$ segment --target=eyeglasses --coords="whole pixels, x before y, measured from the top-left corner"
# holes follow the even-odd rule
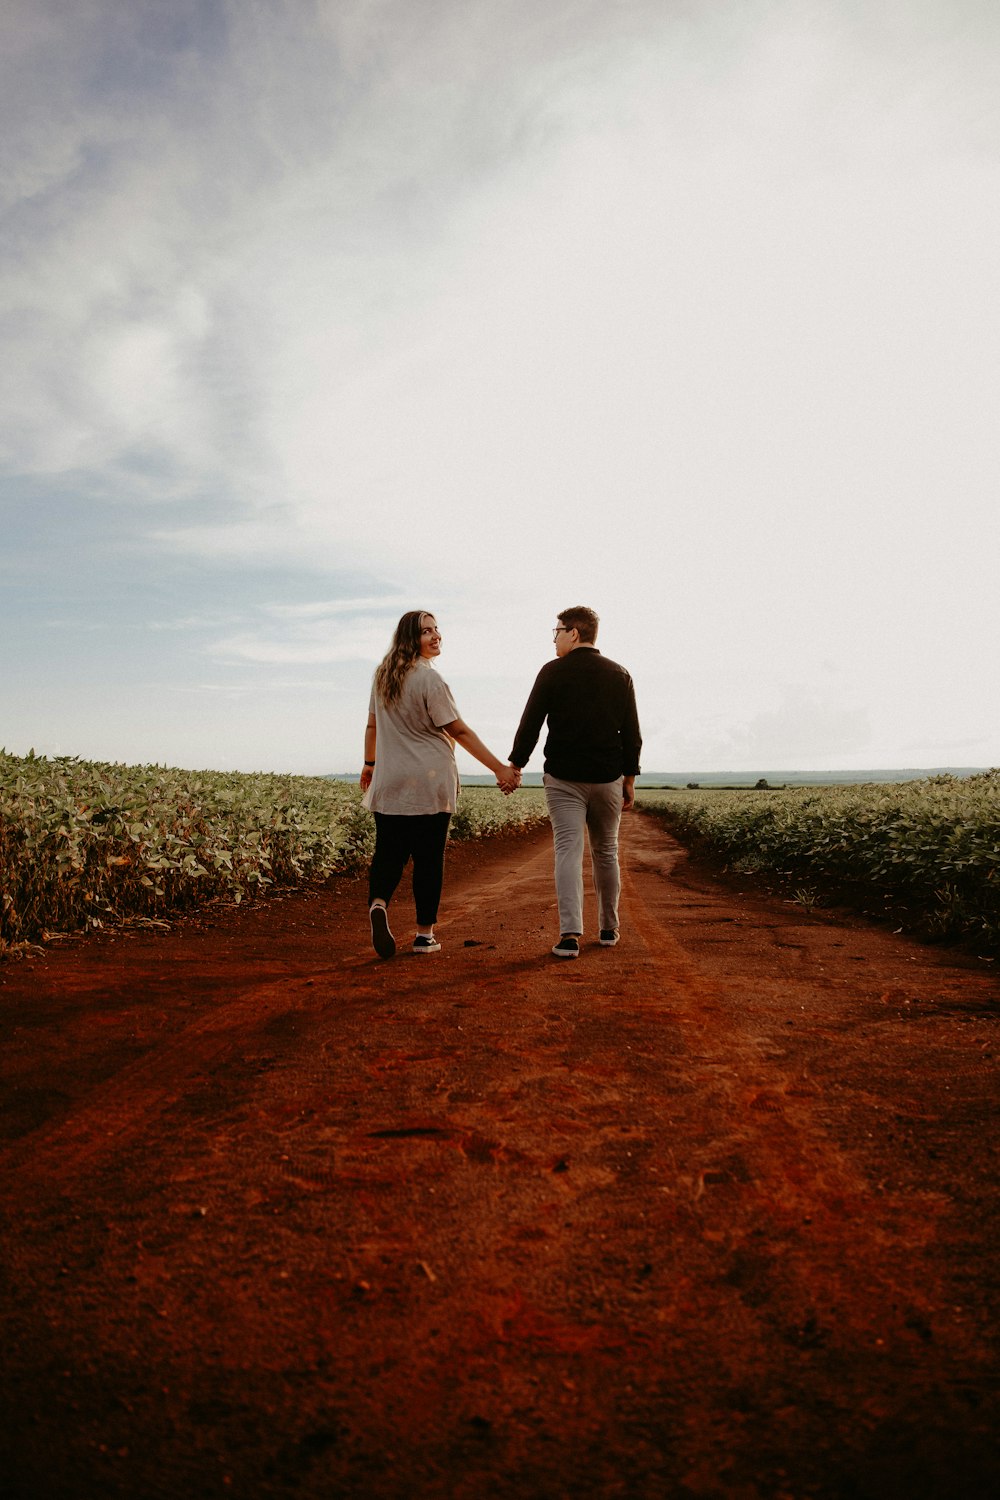
[[[558,626],[560,627],[555,627],[552,633],[552,637],[554,642],[558,640],[558,635],[563,632],[569,633],[577,627],[572,627]]]

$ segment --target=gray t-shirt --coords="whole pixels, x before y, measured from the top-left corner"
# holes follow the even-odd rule
[[[441,727],[460,717],[450,689],[427,660],[420,659],[405,677],[400,697],[390,708],[377,701],[373,688],[369,708],[376,718],[376,762],[371,783],[363,799],[365,807],[374,812],[399,815],[423,815],[455,811],[459,782],[453,743]]]

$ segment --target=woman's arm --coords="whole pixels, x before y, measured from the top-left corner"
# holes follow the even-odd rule
[[[506,791],[513,791],[520,783],[520,769],[499,760],[469,726],[459,718],[440,727],[458,744],[493,773],[502,789]]]
[[[364,758],[365,764],[360,775],[360,784],[363,791],[367,789],[371,783],[376,753],[376,720],[374,714],[369,714],[364,737]]]

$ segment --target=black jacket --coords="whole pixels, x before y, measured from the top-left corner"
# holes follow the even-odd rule
[[[624,667],[602,656],[598,650],[584,645],[546,664],[539,672],[525,708],[510,757],[511,763],[522,768],[531,757],[544,721],[548,719],[548,733],[544,748],[544,770],[561,780],[587,782],[607,782],[638,773],[641,738],[632,679]]]

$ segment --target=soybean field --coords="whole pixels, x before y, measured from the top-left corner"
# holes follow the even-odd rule
[[[741,791],[642,790],[638,804],[664,818],[679,839],[707,847],[735,872],[778,876],[805,909],[837,898],[877,915],[896,915],[909,927],[931,937],[968,938],[990,950],[1000,946],[1000,769],[965,778],[944,775],[899,784]]]
[[[236,901],[361,868],[369,860],[374,844],[374,821],[362,805],[359,787],[327,778],[178,770],[156,765],[132,766],[29,755],[21,758],[0,752],[0,954],[50,936],[132,921],[157,921],[212,900]],[[543,792],[531,789],[505,799],[496,788],[464,788],[450,829],[453,839],[473,839],[536,823],[546,817]]]

